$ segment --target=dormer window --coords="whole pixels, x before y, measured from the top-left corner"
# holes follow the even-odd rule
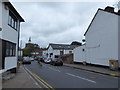
[[[16,30],[17,30],[18,24],[18,22],[16,21],[18,21],[14,14],[10,11],[9,11],[8,24],[10,26]]]

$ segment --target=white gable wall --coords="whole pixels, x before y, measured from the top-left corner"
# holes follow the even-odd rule
[[[87,51],[86,56],[87,56],[86,59],[87,62],[94,64],[107,65],[108,67],[109,63],[109,60],[118,60],[118,15],[113,14],[99,10],[99,11],[91,25],[85,37],[86,37],[86,53]]]

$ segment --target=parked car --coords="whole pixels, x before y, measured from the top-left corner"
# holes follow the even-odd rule
[[[44,61],[44,63],[49,64],[51,63],[52,59],[53,58],[48,57],[50,58],[46,58]]]
[[[56,58],[52,59],[50,64],[56,66],[54,65],[58,65],[62,66],[63,64],[63,62],[61,58]]]
[[[34,61],[34,58],[30,57],[30,61]]]
[[[31,62],[30,57],[23,57],[22,65],[23,64],[31,64]]]
[[[44,60],[45,58],[41,56],[41,57],[38,58],[39,61],[44,62]]]

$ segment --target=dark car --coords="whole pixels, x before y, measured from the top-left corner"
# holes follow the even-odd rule
[[[56,66],[54,65],[58,65],[62,66],[63,64],[63,62],[61,58],[56,58],[52,59],[50,64]]]

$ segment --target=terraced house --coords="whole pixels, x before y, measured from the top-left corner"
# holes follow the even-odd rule
[[[9,1],[5,2],[0,2],[0,47],[2,48],[0,48],[2,52],[0,53],[2,57],[0,60],[1,66],[0,64],[1,68],[0,73],[3,72],[7,71],[8,70],[12,70],[10,71],[16,72],[17,64],[18,54],[19,40],[20,24],[22,22],[24,22],[24,20],[20,15]]]

